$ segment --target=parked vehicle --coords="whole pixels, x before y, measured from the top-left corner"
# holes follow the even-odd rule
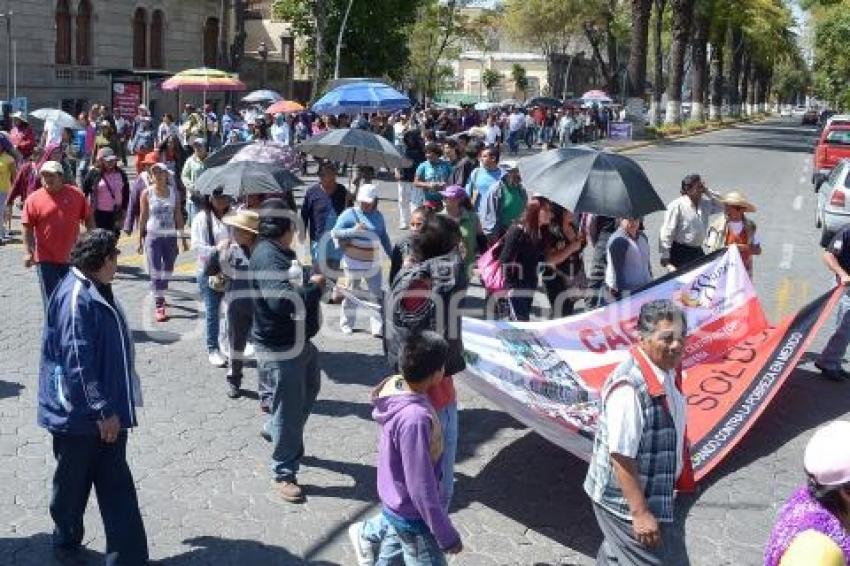
[[[791,106],[787,105],[785,105],[781,107],[780,112],[780,116],[783,117],[791,117],[792,115],[792,110]]]
[[[818,121],[818,112],[814,109],[808,109],[803,115],[801,121],[801,125],[817,125]]]
[[[838,230],[850,221],[850,177],[850,159],[841,159],[820,186],[818,192],[818,202],[816,216],[816,227],[821,229],[821,246],[826,247]]]
[[[813,177],[812,181],[816,190],[842,158],[850,158],[850,125],[841,125],[833,123],[823,129],[814,151]]]
[[[799,106],[794,107],[792,111],[792,116],[795,117],[802,118],[804,114],[805,114],[807,110],[806,106],[802,105],[797,105]]]

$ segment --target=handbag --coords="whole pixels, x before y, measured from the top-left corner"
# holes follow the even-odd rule
[[[222,293],[226,291],[229,281],[222,271],[220,259],[216,252],[205,264],[203,274],[207,276],[208,287],[215,292]],[[215,241],[212,227],[213,221],[211,212],[208,209],[205,213],[207,224],[207,239],[210,245],[215,247]]]
[[[507,288],[503,266],[500,258],[503,245],[503,237],[481,255],[477,262],[478,271],[483,285],[486,291],[491,292],[505,291]]]

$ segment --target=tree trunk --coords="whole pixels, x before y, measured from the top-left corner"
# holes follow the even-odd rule
[[[709,114],[710,120],[720,120],[722,117],[722,105],[724,74],[724,48],[726,32],[726,25],[724,24],[716,31],[711,43],[710,69],[711,73],[711,96]]]
[[[610,51],[608,63],[601,54],[599,37],[590,25],[585,23],[583,27],[586,38],[591,47],[592,57],[598,68],[600,73],[604,79],[609,90],[609,96],[613,93],[617,92],[616,81],[616,73],[611,72],[612,67],[616,72],[616,68],[610,64]],[[612,74],[613,76],[613,91],[611,90],[612,84]]]
[[[232,0],[233,4],[234,20],[234,35],[233,42],[230,48],[230,53],[231,71],[235,72],[239,72],[244,58],[246,36],[245,27],[245,6],[243,0]]]
[[[748,95],[748,99],[747,103],[749,107],[751,116],[752,115],[756,114],[757,110],[756,102],[757,98],[757,87],[758,67],[754,62],[750,65],[752,66],[749,80]]]
[[[740,98],[742,114],[744,116],[751,116],[751,108],[749,102],[749,85],[752,68],[752,58],[749,49],[745,48],[743,56],[741,77],[739,95],[740,93]]]
[[[705,108],[707,80],[707,47],[710,19],[702,11],[698,11],[695,15],[692,54],[692,81],[691,104],[691,119],[701,122],[705,122]]]
[[[606,43],[608,66],[607,73],[603,75],[608,89],[607,94],[612,97],[618,90],[618,82],[617,78],[618,74],[619,62],[617,39],[613,29],[614,21],[614,14],[618,7],[618,0],[609,0],[605,16],[605,27]]]
[[[684,61],[691,29],[691,22],[693,11],[693,0],[673,0],[671,6],[673,11],[672,40],[670,52],[667,96],[666,123],[673,124],[681,122],[682,87],[684,79]]]
[[[652,0],[631,0],[632,15],[631,20],[630,51],[626,81],[626,110],[627,120],[633,123],[634,130],[639,133],[644,129],[646,117],[645,112],[645,90],[647,58],[648,31]]]
[[[650,105],[649,116],[649,122],[658,127],[661,123],[661,115],[660,108],[664,92],[663,85],[663,55],[662,46],[663,18],[666,2],[666,0],[654,0],[655,24],[653,36],[654,50],[654,58],[653,98]]]
[[[229,27],[230,4],[229,0],[220,0],[219,5],[219,19],[217,64],[219,69],[230,69],[228,34],[229,36]]]
[[[312,3],[315,27],[314,50],[315,54],[314,77],[313,75],[311,98],[317,98],[319,94],[319,90],[325,79],[325,39],[327,24],[327,7],[325,2],[317,1]]]
[[[729,71],[728,92],[730,108],[730,115],[734,118],[739,118],[741,115],[741,101],[739,89],[739,83],[742,65],[744,36],[740,26],[736,25],[732,27],[730,36],[731,40],[730,45],[730,52],[731,62]]]

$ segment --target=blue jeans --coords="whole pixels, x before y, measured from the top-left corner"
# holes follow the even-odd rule
[[[444,553],[440,550],[435,538],[430,532],[418,532],[398,530],[389,523],[384,514],[381,513],[364,522],[361,536],[379,550],[376,554],[375,566],[387,566],[398,564],[400,558],[405,566],[443,566],[447,564]]]
[[[41,294],[43,305],[46,310],[50,298],[53,292],[62,280],[70,271],[70,266],[67,264],[62,264],[43,262],[36,264],[36,269],[40,285]]]
[[[511,154],[517,154],[519,150],[519,131],[509,131],[507,138],[507,143]]]
[[[300,461],[304,454],[303,430],[319,392],[321,383],[317,348],[308,340],[301,351],[294,357],[283,359],[280,352],[263,347],[259,344],[255,346],[260,379],[273,389],[271,404],[271,413],[268,430],[271,434],[273,447],[272,460],[272,473],[276,481],[291,481],[296,478]]]
[[[205,315],[206,341],[206,345],[208,353],[219,350],[220,314],[220,306],[223,298],[223,294],[212,290],[208,284],[208,277],[202,273],[198,273],[197,278],[202,299],[204,303]]]
[[[53,478],[53,486],[49,512],[54,522],[53,545],[71,550],[80,548],[84,535],[83,518],[92,486],[95,490],[106,536],[106,565],[141,565],[147,563],[148,553],[146,534],[139,509],[134,481],[126,460],[127,431],[122,431],[114,444],[103,443],[97,435],[77,435],[53,434],[53,452],[57,465]]]
[[[457,452],[458,440],[458,415],[456,400],[437,412],[441,425],[443,437],[442,472],[440,487],[441,503],[444,509],[448,512],[453,494],[454,484],[454,470]]]
[[[834,333],[828,341],[818,360],[821,365],[829,369],[840,369],[841,367],[843,358],[850,343],[850,290],[845,290],[841,297],[836,310],[836,328]]]

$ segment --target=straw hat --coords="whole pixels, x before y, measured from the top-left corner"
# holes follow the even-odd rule
[[[226,215],[221,221],[226,225],[250,232],[254,234],[258,234],[259,228],[259,216],[257,212],[245,209],[241,209],[237,211]]]
[[[746,212],[750,212],[752,213],[756,211],[756,207],[745,198],[741,192],[733,191],[726,194],[721,201],[723,204],[742,208]]]

